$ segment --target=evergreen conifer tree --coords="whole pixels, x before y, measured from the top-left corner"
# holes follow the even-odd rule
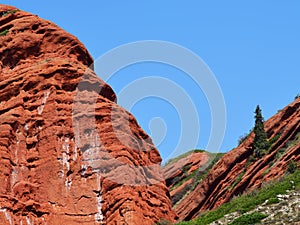
[[[255,111],[255,124],[254,131],[255,135],[253,147],[254,147],[254,152],[256,157],[261,157],[263,152],[266,150],[268,144],[267,139],[267,135],[264,128],[264,119],[262,115],[261,109],[260,109],[259,105],[258,105]]]

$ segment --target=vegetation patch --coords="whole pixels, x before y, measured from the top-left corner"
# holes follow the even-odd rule
[[[235,180],[233,184],[230,186],[229,190],[232,190],[242,179],[246,171],[246,166],[244,170],[240,175],[239,173],[239,175]]]
[[[5,30],[1,32],[0,31],[0,36],[5,36],[9,31],[9,29],[7,29]]]
[[[21,10],[15,9],[14,10],[10,10],[2,13],[2,17],[6,16],[10,14],[13,14]]]
[[[196,170],[194,171],[188,176],[183,179],[174,185],[171,189],[171,191],[177,188],[187,181],[195,177],[196,176],[198,171]]]
[[[300,188],[300,170],[296,168],[296,171],[292,174],[287,175],[278,180],[269,183],[265,183],[261,189],[262,190],[255,190],[247,194],[236,197],[229,202],[222,205],[222,206],[215,210],[208,212],[200,217],[194,220],[186,222],[181,222],[177,225],[204,225],[209,224],[217,220],[222,218],[226,215],[235,212],[245,213],[255,209],[258,205],[263,204],[267,200],[271,200],[269,199],[275,198],[280,194],[286,194],[286,190],[291,190],[295,188],[296,190]]]
[[[160,225],[172,225],[172,222],[168,220],[162,219],[160,220],[155,224]]]
[[[266,204],[268,205],[275,204],[279,203],[279,199],[276,197],[272,197],[274,198],[270,198],[267,202]]]
[[[291,160],[288,165],[288,172],[290,173],[294,173],[295,172],[297,168],[297,163],[296,165],[295,161]]]
[[[280,148],[277,153],[276,155],[276,159],[278,159],[279,160],[283,154],[284,154],[287,149],[285,148]]]
[[[229,225],[249,225],[253,224],[258,223],[263,219],[269,216],[264,214],[263,214],[255,212],[256,213],[254,213],[243,215],[240,217],[234,220],[233,222],[229,223]]]
[[[273,147],[273,145],[277,142],[280,137],[280,135],[275,135],[275,136],[271,138],[268,142],[268,146],[269,150]]]

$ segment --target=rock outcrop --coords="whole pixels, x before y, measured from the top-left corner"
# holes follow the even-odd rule
[[[268,135],[270,146],[263,156],[257,157],[254,154],[252,149],[254,137],[253,131],[238,147],[224,155],[221,160],[217,163],[207,176],[197,186],[180,204],[176,205],[175,210],[181,220],[189,220],[195,218],[201,211],[205,211],[217,208],[222,204],[228,201],[233,197],[246,191],[255,188],[259,188],[263,182],[269,181],[277,178],[283,175],[300,161],[300,98],[296,98],[294,102],[289,105],[265,122],[265,128]]]
[[[5,5],[0,5],[0,181],[0,224],[65,224],[142,224],[149,225],[161,219],[173,220],[175,215],[171,208],[169,193],[160,170],[161,157],[149,137],[139,126],[134,117],[116,104],[116,96],[112,89],[98,77],[89,67],[93,61],[86,49],[78,40],[55,25],[36,16]]]
[[[220,158],[224,154],[220,153],[211,153],[201,150],[193,150],[189,152],[176,158],[171,160],[163,167],[163,171],[165,176],[167,186],[170,190],[170,194],[173,207],[177,204],[183,199],[185,198],[188,193],[194,189],[212,167]]]

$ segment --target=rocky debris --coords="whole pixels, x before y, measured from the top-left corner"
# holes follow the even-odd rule
[[[84,46],[73,36],[67,33],[52,23],[36,16],[5,5],[0,5],[0,181],[0,224],[50,224],[87,224],[152,224],[160,219],[173,220],[175,215],[171,208],[168,189],[165,184],[160,167],[161,159],[157,150],[149,137],[139,126],[134,117],[116,104],[116,96],[112,89],[95,74],[89,66],[93,61]]]
[[[268,200],[263,204],[258,206],[253,210],[246,213],[251,215],[251,213],[258,212],[269,216],[262,220],[261,224],[277,225],[281,225],[300,224],[300,191],[292,191],[285,195],[278,195],[279,203],[273,204],[268,204]],[[212,225],[226,225],[230,223],[242,215],[238,211],[230,214],[226,215],[221,219],[210,224]]]
[[[265,128],[271,145],[263,157],[255,158],[252,148],[254,136],[253,132],[249,134],[245,141],[236,148],[224,155],[221,160],[217,163],[207,176],[197,186],[193,191],[178,204],[176,205],[175,210],[179,216],[180,220],[190,220],[194,218],[201,212],[217,208],[224,203],[229,201],[232,197],[242,193],[245,191],[260,187],[263,182],[275,179],[283,175],[289,168],[292,162],[298,163],[300,159],[300,100],[298,97],[294,102],[289,105],[265,122]]]

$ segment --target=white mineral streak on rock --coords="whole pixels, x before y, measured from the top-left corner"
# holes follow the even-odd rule
[[[63,142],[62,147],[62,163],[63,169],[62,167],[63,173],[63,177],[65,177],[65,185],[67,189],[70,189],[72,184],[72,182],[71,178],[69,178],[65,172],[65,169],[67,173],[70,170],[70,139],[68,138],[63,138],[61,141]]]
[[[26,123],[24,127],[25,131],[28,131],[29,129],[29,125]]]
[[[65,138],[63,141],[62,148],[62,155],[63,165],[64,169],[66,165],[67,168],[67,171],[71,170],[70,169],[70,165],[69,161],[70,155],[69,157],[70,151],[69,138]]]
[[[78,149],[76,144],[73,138],[71,140],[74,145],[73,151],[73,155],[72,160],[75,162],[77,160],[78,156],[78,150],[76,149]]]
[[[50,90],[48,90],[48,91],[44,93],[44,97],[42,101],[42,103],[37,109],[39,115],[41,115],[43,111],[48,98],[50,94]]]
[[[99,173],[96,174],[97,178],[97,197],[96,195],[97,208],[98,212],[95,215],[95,222],[100,224],[104,224],[104,217],[102,211],[102,201],[101,184],[101,178]]]
[[[18,172],[15,168],[15,166],[11,174],[11,188],[15,185],[18,180]]]
[[[34,222],[30,220],[30,218],[26,216],[26,221],[28,225],[34,225]]]
[[[7,209],[3,208],[5,209],[1,209],[0,207],[0,212],[3,212],[7,221],[8,221],[10,225],[13,225],[12,219],[9,212],[8,213]]]

